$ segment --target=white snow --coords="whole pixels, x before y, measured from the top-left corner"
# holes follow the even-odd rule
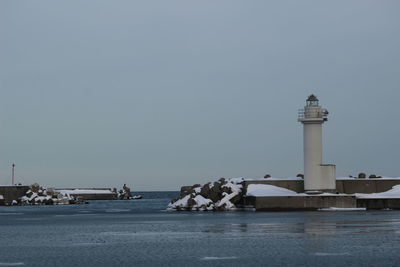
[[[191,206],[192,210],[202,210],[200,211],[212,210],[214,209],[214,205],[212,201],[209,199],[207,199],[200,195],[196,195],[193,199],[196,203],[195,205]],[[180,208],[182,209],[189,208],[188,200],[191,198],[191,195],[186,195],[184,198],[180,199],[175,202],[168,205],[168,209],[171,210],[175,210]]]
[[[190,195],[187,195],[181,199],[179,199],[175,202],[168,205],[168,209],[185,208],[189,207],[188,206],[188,203],[187,203],[190,197]]]
[[[298,193],[294,191],[285,188],[267,184],[250,184],[247,188],[247,196],[262,197],[272,197],[293,196],[309,196],[311,195],[304,193]],[[348,196],[350,195],[348,194],[344,194],[324,193],[319,193],[321,194],[316,194],[310,196]]]
[[[357,198],[377,198],[381,199],[396,198],[400,198],[400,185],[394,185],[393,188],[385,192],[378,193],[364,194],[359,193],[355,194]]]
[[[249,184],[247,188],[247,196],[263,197],[264,196],[293,196],[306,195],[304,194],[298,194],[297,192],[284,188],[272,185],[264,184]]]
[[[230,188],[232,192],[232,193],[229,194],[225,192],[223,194],[224,197],[219,201],[216,204],[217,207],[221,207],[225,206],[225,210],[232,210],[236,209],[235,205],[230,202],[231,198],[232,199],[241,193],[242,189],[242,185],[236,183],[240,183],[244,179],[242,178],[233,178],[229,180],[228,181],[228,182],[221,187],[224,188]]]
[[[197,195],[194,199],[199,207],[204,205],[205,206],[209,205],[209,204],[213,202],[209,199],[207,199],[200,195]]]
[[[273,181],[290,180],[304,180],[303,178],[299,177],[271,177],[267,178],[240,178],[243,181],[266,181],[264,180]],[[238,179],[239,178],[234,178],[234,179]]]
[[[54,190],[57,192],[64,195],[85,194],[115,194],[109,189],[74,189],[72,190]]]
[[[270,181],[293,180],[304,180],[303,178],[299,177],[271,177],[267,178],[233,178],[236,179],[242,179],[245,181],[263,181],[267,180]],[[348,177],[338,177],[335,179],[340,180],[352,180],[356,179],[365,180],[399,180],[400,178],[400,177],[388,177],[382,176],[382,178],[371,178],[365,177],[367,178]]]
[[[399,180],[400,178],[400,177],[388,177],[382,176],[382,178],[370,178],[366,177],[366,178],[348,177],[338,177],[335,179],[340,180]]]
[[[266,184],[249,184],[247,190],[247,196],[261,197],[276,196],[309,196],[304,193],[297,193],[294,191],[284,188]],[[314,196],[355,196],[358,198],[372,198],[381,199],[396,198],[400,198],[400,185],[395,185],[392,189],[385,192],[378,193],[364,194],[360,193],[352,194],[339,194],[327,193],[317,194]]]

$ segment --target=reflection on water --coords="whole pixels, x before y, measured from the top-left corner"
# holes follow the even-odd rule
[[[348,234],[358,234],[368,232],[378,233],[381,232],[389,232],[398,233],[398,225],[400,225],[400,220],[380,221],[373,220],[375,221],[355,221],[347,222],[349,221],[326,222],[302,222],[284,223],[286,222],[278,223],[243,223],[237,224],[233,223],[229,224],[215,224],[205,225],[201,232],[210,233],[224,233],[247,232],[271,234],[282,233],[293,233],[291,234],[300,233],[310,235],[331,235],[347,233]]]

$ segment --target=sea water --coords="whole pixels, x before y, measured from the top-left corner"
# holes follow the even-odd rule
[[[0,266],[207,266],[382,266],[400,266],[400,211],[331,211],[297,212],[171,212],[165,210],[169,200],[177,196],[178,192],[142,192],[143,199],[127,201],[93,201],[85,205],[0,207]]]

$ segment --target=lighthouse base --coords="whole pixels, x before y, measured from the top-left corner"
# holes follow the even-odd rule
[[[324,190],[305,190],[305,193],[309,195],[316,195],[324,193],[331,193],[336,194],[337,192],[337,190],[335,189],[326,189]]]

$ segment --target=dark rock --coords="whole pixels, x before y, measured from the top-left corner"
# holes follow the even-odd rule
[[[54,188],[48,188],[46,191],[46,195],[52,196],[56,194]]]
[[[296,178],[297,177],[304,179],[304,175],[302,174],[297,174]]]
[[[124,184],[123,187],[123,192],[122,199],[127,200],[129,200],[131,197],[131,192],[130,188],[125,185],[127,184]]]
[[[221,188],[221,192],[223,196],[223,193],[231,194],[232,192],[231,188],[230,187],[226,187],[222,186]]]
[[[205,184],[201,189],[200,194],[200,195],[204,197],[205,198],[209,198],[210,194],[210,183]]]
[[[225,184],[226,183],[226,179],[222,177],[223,178],[221,178],[217,181],[221,183],[219,184]]]
[[[378,177],[374,174],[372,174],[368,177],[371,178],[376,178]]]
[[[182,186],[180,192],[180,196],[181,198],[189,194],[190,194],[191,189],[192,191],[192,186]]]
[[[266,178],[270,178],[272,176],[269,174],[267,174],[263,177]]]
[[[204,198],[212,200],[214,202],[216,202],[221,199],[221,184],[217,182],[205,184],[202,188],[200,192],[200,196],[201,194]]]
[[[197,204],[193,197],[191,196],[188,200],[187,202],[189,207],[191,208],[192,207],[196,205]]]
[[[359,173],[358,176],[358,178],[362,179],[366,178],[366,174],[364,173]]]
[[[239,194],[238,195],[234,197],[229,201],[233,204],[236,204],[240,202],[242,200],[242,196],[243,195]]]
[[[35,183],[30,186],[30,187],[32,191],[33,192],[38,193],[39,191],[40,189],[41,191],[40,185],[36,183]]]
[[[210,190],[210,193],[208,198],[214,202],[216,202],[221,199],[222,193],[221,188],[221,184],[217,182],[215,182]]]

